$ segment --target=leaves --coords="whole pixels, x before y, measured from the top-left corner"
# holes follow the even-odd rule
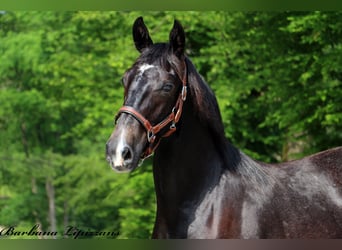
[[[45,188],[46,179],[52,180],[55,190],[55,200],[58,229],[62,231],[69,225],[93,230],[120,231],[120,238],[146,238],[151,234],[155,211],[155,200],[151,165],[153,161],[148,161],[135,172],[129,175],[119,175],[111,171],[105,160],[104,151],[105,143],[112,131],[114,115],[123,102],[123,91],[120,80],[126,69],[132,65],[138,54],[132,41],[131,26],[136,17],[143,16],[154,42],[166,42],[175,17],[181,22],[186,32],[186,52],[215,93],[219,103],[227,137],[237,146],[255,158],[269,162],[290,159],[339,145],[342,140],[342,68],[342,12],[332,12],[118,12],[108,11],[42,12],[8,11],[0,13],[0,220],[0,224],[18,224],[22,227],[40,222],[48,229],[48,200]]]

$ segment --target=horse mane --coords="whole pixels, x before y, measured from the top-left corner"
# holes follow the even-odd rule
[[[212,136],[216,147],[224,163],[224,167],[230,170],[236,171],[241,159],[240,151],[236,148],[226,139],[224,131],[224,127],[222,119],[217,100],[213,92],[208,85],[197,71],[190,59],[187,57],[184,59],[186,60],[188,75],[188,86],[190,93],[190,97],[195,113],[198,117],[199,121],[208,129]]]

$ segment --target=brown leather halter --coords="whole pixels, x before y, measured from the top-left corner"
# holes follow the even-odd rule
[[[136,120],[140,122],[142,126],[146,129],[147,133],[147,137],[148,143],[147,147],[140,157],[144,159],[152,155],[154,151],[158,146],[161,138],[168,137],[177,130],[176,125],[180,119],[182,112],[183,108],[183,104],[186,99],[187,93],[187,70],[185,61],[184,60],[185,70],[183,78],[177,73],[179,77],[182,81],[182,89],[177,100],[175,105],[172,109],[171,113],[163,120],[157,124],[153,126],[151,124],[141,113],[134,108],[130,106],[125,105],[120,108],[117,114],[115,120],[115,124],[121,113],[125,113],[133,116]],[[170,123],[169,129],[157,139],[157,134]]]

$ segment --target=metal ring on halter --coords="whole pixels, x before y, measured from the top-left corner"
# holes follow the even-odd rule
[[[171,130],[176,129],[176,125],[174,121],[173,121],[169,128]]]

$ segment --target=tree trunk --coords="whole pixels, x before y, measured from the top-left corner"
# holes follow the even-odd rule
[[[57,232],[56,218],[55,205],[55,191],[54,187],[50,178],[47,178],[46,181],[46,190],[48,199],[49,207],[49,211],[48,215],[50,224],[50,228],[51,232]],[[54,239],[56,239],[56,236],[53,236]]]
[[[21,125],[21,133],[23,149],[26,157],[26,159],[28,159],[30,158],[29,149],[26,132],[26,127],[25,122],[22,122]],[[31,176],[31,189],[32,195],[37,195],[38,190],[37,187],[36,178],[33,176]],[[32,212],[36,222],[36,224],[40,225],[37,230],[39,231],[43,231],[42,226],[42,224],[39,218],[39,216],[36,210],[34,208]],[[45,237],[41,236],[38,236],[39,239],[43,239]]]
[[[64,202],[64,216],[63,220],[64,228],[67,228],[69,225],[68,226],[69,222],[68,206],[68,202],[66,199]],[[68,236],[66,235],[64,235],[64,238],[68,238]]]

